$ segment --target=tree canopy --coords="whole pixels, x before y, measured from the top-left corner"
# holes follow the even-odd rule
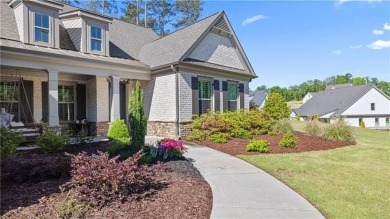
[[[266,90],[273,93],[279,93],[287,101],[298,100],[302,100],[305,95],[309,92],[316,92],[323,91],[327,85],[332,85],[350,83],[354,85],[363,85],[368,83],[372,83],[376,86],[386,94],[390,96],[390,82],[386,81],[380,81],[376,78],[364,77],[353,77],[352,73],[347,73],[344,75],[338,75],[329,77],[324,80],[315,79],[313,80],[308,80],[298,85],[294,85],[287,88],[283,87],[275,86],[268,88],[264,85],[257,87],[256,91],[257,90]]]

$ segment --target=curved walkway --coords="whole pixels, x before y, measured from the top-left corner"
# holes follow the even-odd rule
[[[193,160],[194,166],[199,170],[206,181],[210,184],[213,195],[213,205],[211,218],[276,218],[324,218],[319,211],[300,195],[267,173],[246,162],[234,157],[207,147],[185,145],[190,149],[184,156]]]

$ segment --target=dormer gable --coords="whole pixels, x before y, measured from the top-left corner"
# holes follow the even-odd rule
[[[19,36],[21,42],[36,45],[55,48],[59,48],[60,44],[59,37],[59,11],[63,9],[63,4],[57,2],[46,0],[13,0],[9,2],[9,6],[14,10]]]
[[[60,18],[72,41],[78,51],[85,53],[95,54],[98,55],[109,56],[109,26],[111,22],[112,24],[112,19],[108,17],[79,9],[75,9],[77,10],[68,11],[60,14]]]

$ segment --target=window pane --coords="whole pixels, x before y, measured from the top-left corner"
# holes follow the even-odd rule
[[[59,103],[59,120],[62,121],[70,121],[74,120],[74,104],[69,104]]]
[[[35,41],[42,41],[41,34],[41,32],[39,28],[35,28]]]
[[[199,89],[198,87],[199,91],[199,98],[204,99],[210,99],[211,97],[211,81],[199,81],[198,83]]]
[[[101,40],[91,39],[91,50],[97,51],[101,51]]]
[[[49,31],[47,30],[42,29],[41,32],[41,41],[44,42],[49,42]]]
[[[49,16],[45,15],[41,15],[42,19],[42,27],[49,28]]]
[[[35,13],[35,26],[42,26],[41,14]]]
[[[229,83],[228,86],[228,99],[229,101],[233,100],[237,100],[237,84],[235,83]]]
[[[91,27],[91,37],[94,38],[100,39],[102,38],[101,35],[101,28],[96,27],[92,26]]]

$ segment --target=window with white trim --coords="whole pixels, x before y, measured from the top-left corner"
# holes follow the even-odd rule
[[[102,51],[102,29],[98,27],[92,26],[91,27],[91,50],[94,51]]]
[[[375,126],[378,127],[379,125],[379,118],[375,118]]]
[[[390,118],[388,116],[386,119],[386,126],[390,126]]]
[[[34,39],[36,42],[40,42],[49,43],[50,33],[50,17],[47,15],[35,12],[34,21]]]
[[[232,82],[228,81],[228,110],[231,111],[236,111],[237,109],[238,90],[238,83],[236,82]]]
[[[17,81],[6,81],[2,80],[1,82],[0,80],[0,108],[4,108],[7,114],[8,113],[14,115],[13,121],[19,121],[19,82]]]
[[[371,103],[371,111],[375,111],[375,103]]]
[[[201,114],[205,113],[210,110],[211,110],[211,80],[207,79],[203,79],[199,78],[198,81],[199,102],[199,114]]]
[[[59,120],[62,121],[74,121],[75,111],[75,86],[73,85],[67,85],[63,84],[58,86],[58,106]]]

